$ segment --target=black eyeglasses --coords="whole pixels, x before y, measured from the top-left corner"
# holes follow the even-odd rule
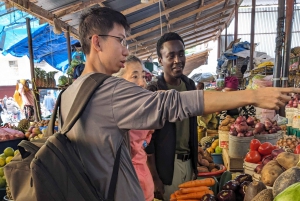
[[[126,38],[118,37],[119,36],[105,35],[97,35],[101,37],[101,36],[105,37],[109,36],[107,37],[111,37],[119,39],[119,41],[123,47],[124,47],[128,48],[128,44],[127,43]],[[89,37],[89,39],[93,38],[91,37],[93,36]]]

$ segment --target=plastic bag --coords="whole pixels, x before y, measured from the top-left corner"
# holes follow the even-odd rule
[[[278,125],[284,125],[288,124],[288,119],[284,117],[280,116],[279,115],[278,113],[276,116],[275,114],[275,116],[272,120],[272,121],[276,121]]]

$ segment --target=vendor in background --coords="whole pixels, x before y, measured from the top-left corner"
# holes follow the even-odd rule
[[[234,109],[220,112],[219,117],[220,119],[219,121],[220,125],[221,123],[225,118],[228,115],[235,118],[238,116],[245,116],[247,119],[249,116],[253,116],[253,118],[256,114],[256,110],[254,106],[253,105],[249,105],[247,106],[241,107]],[[238,89],[239,82],[237,78],[238,77],[226,77],[225,80],[225,86],[223,90],[223,92],[229,93],[231,91],[237,91]],[[222,101],[221,99],[220,101]]]
[[[48,112],[51,114],[52,114],[55,104],[54,98],[51,96],[51,92],[49,91],[48,91],[46,96],[44,98],[43,104],[47,111]]]
[[[21,79],[17,82],[16,89],[14,96],[15,101],[17,102],[21,110],[24,111],[25,115],[25,118],[30,120],[34,120],[34,97],[33,92],[29,87],[29,80],[23,79]]]
[[[203,82],[199,82],[196,87],[197,90],[204,90],[204,83]]]
[[[130,140],[131,154],[132,162],[136,172],[142,189],[145,197],[145,201],[152,201],[154,198],[154,185],[151,173],[147,165],[147,155],[144,149],[145,149],[150,142],[153,131],[151,130],[129,130]],[[133,55],[131,55],[126,58],[125,67],[121,69],[118,73],[114,74],[114,76],[120,77],[141,87],[146,87],[145,72],[143,69],[140,59]]]

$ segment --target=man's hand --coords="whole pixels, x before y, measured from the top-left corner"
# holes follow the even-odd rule
[[[158,177],[157,179],[153,179],[154,183],[154,196],[155,198],[160,200],[164,200],[163,197],[164,192],[165,194],[164,185],[162,182]]]
[[[300,89],[298,88],[278,88],[268,87],[266,88],[262,88],[255,90],[253,90],[254,96],[253,95],[254,101],[253,99],[254,104],[253,105],[257,107],[268,109],[280,110],[279,109],[280,107],[284,107],[289,100],[291,100],[291,96],[288,94],[293,93],[300,93]]]

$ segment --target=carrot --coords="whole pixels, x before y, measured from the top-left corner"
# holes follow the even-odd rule
[[[204,190],[204,191],[192,193],[180,195],[177,197],[177,201],[181,199],[183,200],[190,199],[200,199],[206,194],[212,194],[213,196],[213,191],[209,190]]]
[[[176,198],[180,195],[182,195],[181,191],[179,190],[178,190],[174,192],[174,194]]]
[[[198,180],[194,180],[183,183],[179,185],[179,188],[187,188],[191,187],[204,186],[209,186],[209,187],[214,185],[215,184],[215,180],[212,178],[204,178],[206,179]]]
[[[209,190],[209,187],[205,186],[197,186],[199,187],[184,188],[183,188],[180,190],[182,194],[186,194],[190,193],[203,191],[205,190]]]
[[[176,197],[175,193],[174,193],[170,195],[170,199],[172,199],[176,198]]]

